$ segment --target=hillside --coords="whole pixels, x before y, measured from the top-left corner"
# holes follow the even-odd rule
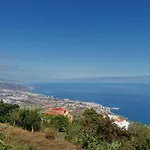
[[[4,124],[0,123],[0,134],[4,134],[5,138],[5,142],[6,144],[10,144],[12,146],[12,150],[16,150],[18,148],[22,149],[23,147],[27,147],[28,145],[32,145],[36,147],[37,149],[38,150],[76,150],[81,150],[81,148],[77,148],[77,146],[75,146],[68,142],[63,140],[49,140],[45,138],[45,134],[41,132],[34,132],[34,133],[24,130],[20,128],[11,126],[12,125]]]
[[[20,108],[19,105],[5,103],[1,100],[0,105],[0,150],[76,150],[80,150],[82,146],[82,148],[86,150],[150,150],[150,127],[139,123],[131,122],[128,128],[123,127],[118,125],[114,123],[115,119],[113,120],[106,116],[99,114],[93,109],[85,109],[83,113],[79,115],[73,116],[73,120],[69,120],[66,114],[52,114],[42,113],[39,109],[29,108]],[[121,118],[118,118],[120,123]]]
[[[5,89],[11,90],[24,91],[28,91],[32,88],[31,87],[27,86],[24,85],[19,83],[15,83],[7,81],[0,80],[0,88]]]

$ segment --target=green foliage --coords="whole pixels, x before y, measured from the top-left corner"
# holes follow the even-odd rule
[[[127,131],[123,130],[114,124],[108,119],[110,118],[105,118],[99,114],[96,113],[95,110],[91,109],[87,109],[83,114],[84,118],[82,121],[83,126],[83,130],[87,133],[95,137],[100,140],[109,142],[111,143],[117,139],[118,141],[127,140],[131,138],[131,134]]]
[[[11,145],[3,143],[5,142],[0,140],[0,150],[11,150],[12,146],[11,148]]]
[[[129,129],[129,132],[132,132],[133,136],[131,145],[137,149],[142,150],[140,149],[145,150],[150,150],[150,129],[149,127],[139,123],[132,123],[132,124]]]
[[[11,114],[10,112],[10,124],[14,125],[12,126],[16,125],[17,122],[19,122],[19,114],[18,110],[13,110]]]
[[[24,147],[22,146],[14,149],[17,150],[37,150],[37,148],[36,147],[32,145],[27,145],[29,146]]]
[[[2,101],[0,101],[0,122],[4,123],[5,122],[10,122],[11,118],[10,115],[12,112],[12,111],[20,109],[19,108],[19,106],[15,104],[9,104],[5,103]]]
[[[5,143],[4,140],[5,139],[4,135],[0,134],[0,150],[11,150],[12,146],[11,148],[11,145]]]
[[[94,109],[86,109],[84,112],[82,117],[78,118],[74,121],[72,123],[68,128],[66,139],[70,140],[73,143],[82,145],[83,148],[87,150],[150,150],[150,128],[146,126],[136,123],[131,123],[129,130],[124,130],[120,128],[114,124],[108,119],[110,118],[105,118],[99,114],[98,115]]]
[[[119,141],[114,141],[116,142],[111,143],[109,147],[110,150],[120,150],[121,146],[121,143],[117,142]]]
[[[16,121],[16,125],[22,127],[22,128],[33,132],[36,131],[40,130],[41,126],[41,119],[39,114],[37,110],[34,110],[30,109],[32,110],[26,109],[20,109],[18,113],[19,119],[20,120]]]
[[[66,117],[62,115],[54,116],[42,115],[42,119],[43,121],[42,126],[47,127],[54,128],[56,131],[61,132],[66,132],[68,128],[69,123],[69,119]]]
[[[66,139],[70,141],[71,141],[76,144],[81,143],[81,140],[79,138],[80,136],[79,135],[81,132],[81,128],[82,126],[77,122],[75,121],[77,120],[73,120],[73,122],[68,125],[67,134]]]
[[[28,150],[37,150],[35,146],[31,145],[30,145],[25,149]]]
[[[17,126],[21,127],[30,131],[36,131],[40,129],[41,127],[41,119],[39,114],[37,110],[21,109],[19,109],[19,106],[15,104],[11,104],[3,103],[3,101],[0,101],[0,122],[8,122],[13,125],[17,125]]]
[[[55,129],[60,132],[64,132],[67,131],[68,126],[69,122],[68,118],[64,116],[58,115],[60,116],[56,116],[52,118],[50,124],[51,122],[52,126],[54,126]]]

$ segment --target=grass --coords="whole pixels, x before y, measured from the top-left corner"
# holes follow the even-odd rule
[[[0,133],[4,134],[5,136],[5,143],[10,144],[12,145],[13,149],[14,150],[16,150],[17,147],[27,147],[28,145],[32,145],[36,147],[37,149],[38,150],[81,150],[81,148],[73,145],[67,141],[61,140],[49,140],[45,138],[45,134],[41,132],[38,132],[32,133],[17,127],[14,127],[7,124],[1,124],[0,122]]]

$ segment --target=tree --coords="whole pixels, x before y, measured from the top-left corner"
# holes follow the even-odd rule
[[[19,114],[17,110],[16,110],[12,111],[12,113],[10,115],[10,119],[11,117],[10,122],[14,127],[19,120]]]
[[[13,104],[4,103],[3,101],[0,101],[0,122],[10,122],[11,119],[10,114],[15,110],[19,110],[19,105]]]
[[[32,110],[26,109],[20,109],[19,112],[19,120],[17,124],[19,126],[24,128],[25,129],[33,132],[39,130],[41,127],[41,119],[39,114],[37,110],[36,109],[34,110],[30,109]]]
[[[58,132],[66,132],[69,124],[69,119],[66,117],[62,115],[57,115],[59,116],[53,116],[50,121],[50,125],[55,128]]]
[[[29,116],[27,118],[28,123],[32,132],[35,132],[33,131],[37,130],[35,131],[40,130],[41,126],[41,120],[40,116],[38,112],[38,110],[30,110],[29,112]]]

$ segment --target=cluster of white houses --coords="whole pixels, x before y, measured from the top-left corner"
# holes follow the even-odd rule
[[[108,116],[110,120],[112,120],[114,124],[115,124],[119,127],[123,129],[124,129],[128,130],[129,126],[130,123],[128,121],[121,117],[116,115],[110,114]]]

